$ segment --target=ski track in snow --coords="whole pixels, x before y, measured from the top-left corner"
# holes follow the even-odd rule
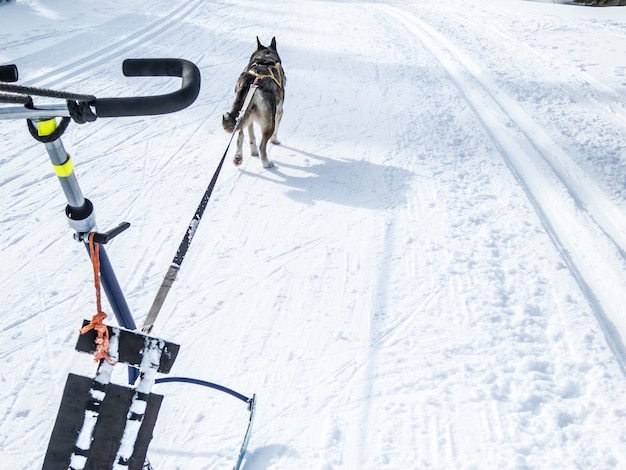
[[[225,166],[181,271],[157,322],[155,333],[182,345],[173,373],[214,381],[247,394],[257,393],[258,409],[244,469],[339,468],[621,468],[625,466],[626,322],[620,309],[625,303],[626,222],[620,153],[626,133],[625,83],[616,68],[606,78],[589,59],[592,45],[577,38],[583,23],[620,39],[626,34],[626,20],[607,21],[601,12],[590,22],[559,5],[546,5],[508,0],[431,3],[295,1],[144,2],[137,6],[98,5],[104,19],[95,21],[95,9],[78,23],[74,0],[64,0],[68,12],[27,0],[0,8],[33,8],[32,42],[7,28],[24,83],[104,96],[165,93],[178,85],[169,80],[121,77],[122,58],[177,56],[193,61],[202,69],[202,94],[190,108],[174,115],[106,120],[70,128],[62,140],[75,157],[78,179],[104,230],[126,219],[132,227],[109,245],[108,252],[137,323],[141,323],[227,141],[219,116],[230,107],[234,83],[259,37],[265,43],[275,34],[287,74],[285,115],[280,137],[284,145],[269,148],[276,167],[267,171],[244,153],[243,167]],[[19,122],[7,122],[0,136],[0,178],[2,251],[0,289],[6,299],[0,311],[0,450],[9,468],[38,468],[43,459],[67,373],[94,374],[92,360],[73,351],[78,324],[94,310],[91,269],[83,248],[68,235],[59,188],[44,156]],[[165,397],[148,455],[158,469],[231,469],[247,423],[247,412],[238,400],[189,385],[163,384],[154,388]],[[567,39],[572,34],[583,53],[565,45],[563,56],[550,51],[551,36]],[[39,17],[68,14],[66,29],[55,30]],[[126,371],[117,367],[117,379],[123,383]]]
[[[626,366],[626,350],[618,331],[626,331],[626,322],[622,308],[626,301],[626,266],[626,215],[591,181],[523,110],[513,99],[495,85],[480,67],[443,36],[417,18],[389,6],[376,7],[399,20],[426,45],[442,64],[484,126],[535,207],[543,223],[593,308],[623,368]]]
[[[25,85],[49,88],[59,87],[70,78],[84,72],[91,71],[96,66],[113,58],[121,57],[133,52],[142,44],[166,32],[190,15],[201,6],[202,2],[197,0],[188,2],[172,11],[158,20],[135,32],[117,40],[103,48],[99,49],[95,52],[83,57],[79,57],[76,61],[46,72],[38,76],[31,77],[23,82]],[[74,42],[78,39],[74,37],[69,41]],[[57,44],[55,48],[64,47]],[[104,24],[104,29],[109,29]]]

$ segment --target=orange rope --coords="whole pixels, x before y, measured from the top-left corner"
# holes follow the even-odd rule
[[[94,279],[96,294],[97,313],[92,318],[91,322],[80,330],[80,333],[83,334],[93,329],[97,332],[97,337],[95,341],[96,347],[94,356],[94,360],[98,362],[104,359],[111,364],[117,363],[110,358],[108,351],[109,347],[109,335],[107,326],[103,322],[108,315],[102,311],[101,302],[100,268],[99,251],[99,245],[93,241],[94,231],[89,236],[90,255],[93,267]]]

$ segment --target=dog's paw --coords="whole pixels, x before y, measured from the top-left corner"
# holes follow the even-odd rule
[[[277,138],[273,138],[269,141],[274,145],[281,145],[281,143]]]
[[[274,167],[274,163],[272,161],[268,160],[264,162],[263,161],[263,166],[266,170],[267,169]]]
[[[233,160],[234,165],[237,166],[241,165],[243,158],[240,156],[235,156]]]

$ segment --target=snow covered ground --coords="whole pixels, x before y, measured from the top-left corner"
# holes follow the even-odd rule
[[[258,410],[244,469],[626,469],[626,68],[626,8],[594,8],[524,0],[372,1],[260,0],[167,1],[19,0],[0,5],[0,64],[16,63],[21,83],[107,97],[165,93],[178,87],[178,80],[123,77],[120,64],[126,57],[182,57],[199,65],[203,82],[198,100],[188,109],[167,116],[106,119],[69,128],[62,140],[74,159],[81,190],[94,204],[101,231],[128,220],[132,227],[108,245],[108,252],[137,323],[141,324],[230,137],[221,129],[221,114],[230,108],[235,80],[254,48],[257,35],[265,45],[275,35],[287,76],[285,113],[280,134],[283,145],[269,148],[276,167],[267,171],[246,153],[242,167],[225,164],[199,230],[152,333],[182,345],[172,374],[213,381],[258,398]],[[31,138],[23,121],[3,121],[0,141],[0,454],[3,468],[30,469],[41,467],[68,372],[92,376],[93,360],[73,350],[79,326],[96,311],[91,267],[83,246],[73,240],[63,212],[66,202],[42,146]],[[191,385],[161,384],[153,390],[165,396],[148,456],[158,470],[232,468],[248,420],[245,405],[225,394]],[[124,382],[125,370],[118,366],[116,381]]]

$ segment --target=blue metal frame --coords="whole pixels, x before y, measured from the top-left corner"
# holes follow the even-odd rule
[[[65,211],[70,227],[76,231],[75,238],[84,243],[89,254],[89,245],[87,241],[88,234],[96,229],[94,208],[92,203],[83,196],[76,177],[73,170],[61,175],[57,174],[68,203]],[[119,325],[130,330],[137,330],[136,325],[104,247],[102,244],[98,244],[99,250],[101,283]],[[53,167],[68,165],[72,168],[69,155],[66,151],[59,136],[56,140],[44,143]],[[134,384],[139,374],[138,368],[128,367],[129,384]]]

